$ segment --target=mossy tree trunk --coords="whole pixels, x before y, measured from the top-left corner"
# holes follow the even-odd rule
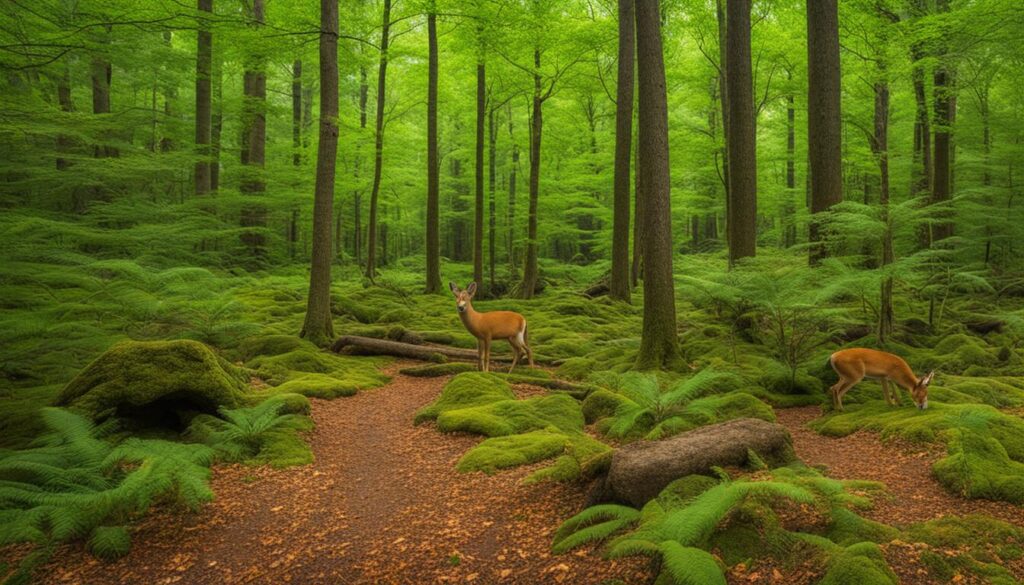
[[[438,54],[435,5],[431,2],[431,10],[428,14],[428,89],[427,112],[427,180],[426,241],[426,279],[425,292],[432,294],[441,292],[440,262],[439,189],[439,173],[437,119],[438,81]]]
[[[338,0],[321,0],[320,65],[320,124],[314,204],[313,242],[310,287],[305,321],[300,335],[321,346],[330,342],[334,335],[330,305],[330,282],[331,276],[333,203],[338,137]]]
[[[840,66],[837,0],[807,0],[808,30],[808,142],[810,165],[811,205],[812,219],[809,231],[809,262],[813,267],[828,255],[825,239],[825,228],[821,214],[843,200],[840,101]]]
[[[731,163],[728,167],[728,216],[729,262],[730,266],[740,259],[754,256],[756,252],[757,220],[756,209],[757,205],[756,129],[754,121],[753,89],[750,41],[750,20],[751,0],[730,0],[727,4],[727,18],[726,81],[728,121],[727,149]]]
[[[390,25],[391,0],[384,0],[380,49],[380,58],[378,72],[377,97],[375,127],[374,173],[370,199],[370,206],[368,224],[366,277],[372,281],[376,275],[377,220],[379,195],[382,169],[386,77],[388,61],[388,49]]]
[[[643,178],[639,196],[643,197],[644,310],[641,343],[636,365],[639,369],[658,368],[672,365],[680,359],[677,334],[673,272],[673,246],[672,239],[666,84],[658,2],[641,1],[636,4],[636,23],[639,101],[639,141],[640,157],[638,173]]]
[[[633,0],[618,0],[618,34],[619,38],[616,107],[615,153],[614,164],[614,202],[611,273],[609,287],[609,297],[629,303],[631,299],[629,245],[631,164],[634,74],[635,26]]]

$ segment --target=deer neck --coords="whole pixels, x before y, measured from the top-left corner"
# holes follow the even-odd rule
[[[459,313],[459,317],[468,331],[476,337],[481,337],[480,332],[480,322],[481,314],[475,310],[470,302],[467,302],[465,311]]]

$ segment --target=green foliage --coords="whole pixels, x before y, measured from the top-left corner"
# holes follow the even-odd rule
[[[194,510],[213,497],[207,483],[213,451],[207,447],[156,440],[129,439],[115,446],[103,438],[110,430],[110,425],[96,426],[84,417],[63,409],[47,408],[41,412],[48,430],[31,449],[0,452],[0,544],[31,542],[44,546],[52,542],[89,538],[89,549],[102,558],[114,558],[125,553],[130,543],[128,533],[119,526],[144,513],[157,502],[166,502]]]
[[[843,549],[833,556],[827,572],[821,581],[821,585],[896,585],[898,581],[897,577],[889,567],[882,552],[876,544],[868,542],[859,542]]]
[[[286,409],[294,410],[298,402],[295,395],[276,395],[253,407],[233,409],[222,408],[218,410],[219,417],[200,415],[193,420],[186,436],[193,440],[206,444],[215,449],[220,457],[229,461],[250,461],[256,463],[269,463],[278,467],[308,463],[312,461],[312,454],[306,444],[298,435],[299,431],[309,430],[312,426],[310,419],[299,414],[285,413]]]
[[[248,362],[248,366],[256,371],[258,376],[273,386],[273,393],[291,393],[327,399],[354,395],[358,390],[380,386],[389,379],[378,371],[380,361],[341,356],[320,350],[308,342],[304,342],[298,348],[272,355],[259,355]]]
[[[626,506],[611,504],[603,504],[590,507],[563,523],[553,536],[552,551],[556,554],[561,554],[590,542],[604,540],[614,534],[632,526],[640,520],[640,514],[636,509]]]
[[[443,412],[464,408],[487,405],[499,401],[516,399],[511,389],[507,384],[495,376],[477,372],[468,372],[457,375],[445,385],[439,397],[432,403],[421,409],[416,415],[415,422],[418,424],[427,420],[435,420]]]
[[[726,581],[718,562],[714,557],[705,551],[698,548],[682,546],[677,542],[671,540],[660,543],[663,574],[667,575],[671,578],[671,582],[677,585],[724,585]]]

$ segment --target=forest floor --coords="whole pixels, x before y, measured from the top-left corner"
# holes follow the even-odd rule
[[[176,583],[329,583],[333,584],[390,583],[542,583],[597,584],[606,582],[649,583],[653,575],[644,559],[606,561],[589,546],[562,557],[550,555],[551,535],[561,522],[581,510],[587,490],[584,485],[547,483],[524,486],[519,481],[543,463],[492,475],[456,473],[455,462],[481,438],[468,435],[438,433],[431,423],[413,427],[414,412],[435,399],[449,378],[411,378],[397,372],[409,363],[396,363],[386,368],[393,381],[384,387],[333,401],[314,400],[312,416],[317,425],[309,437],[316,460],[311,466],[286,469],[233,465],[214,468],[212,484],[217,499],[197,514],[179,514],[169,510],[145,517],[134,529],[132,552],[111,564],[89,556],[82,545],[62,545],[50,566],[43,568],[44,582],[69,584],[146,583],[161,585]],[[1024,508],[1005,503],[962,499],[945,491],[932,477],[930,468],[941,452],[897,441],[881,441],[876,433],[861,431],[840,439],[820,436],[805,425],[822,414],[817,406],[776,410],[779,421],[791,431],[797,455],[810,465],[824,466],[833,478],[884,481],[887,492],[865,516],[888,524],[903,525],[949,515],[984,513],[1024,527]],[[894,541],[882,547],[903,583],[924,582],[913,544]],[[763,566],[761,571],[729,572],[729,582],[776,583],[784,576]],[[521,397],[541,391],[521,384],[514,389]]]

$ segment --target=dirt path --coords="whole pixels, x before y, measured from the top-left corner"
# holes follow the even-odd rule
[[[580,510],[584,497],[584,486],[553,484],[522,486],[519,481],[530,469],[519,469],[491,476],[455,473],[455,462],[480,438],[439,433],[430,425],[412,427],[414,412],[437,396],[448,378],[412,378],[395,373],[404,364],[395,364],[387,372],[395,376],[388,386],[343,399],[312,402],[316,428],[310,437],[316,463],[305,467],[280,470],[231,466],[215,469],[212,484],[217,499],[198,514],[153,514],[134,529],[131,554],[113,563],[103,563],[86,554],[80,545],[63,547],[44,571],[47,583],[144,583],[158,585],[177,583],[300,583],[304,584],[539,583],[596,584],[615,577],[632,584],[650,580],[643,560],[607,561],[585,549],[576,554],[554,557],[549,552],[551,534],[561,521]]]
[[[821,416],[821,409],[815,406],[775,410],[778,422],[788,428],[793,438],[796,454],[809,465],[824,465],[829,476],[839,479],[859,479],[885,482],[888,497],[878,498],[874,508],[862,514],[867,517],[887,524],[900,525],[929,520],[946,515],[986,514],[1024,527],[1024,508],[1008,503],[983,500],[968,500],[951,494],[936,481],[931,471],[933,463],[944,455],[946,449],[940,445],[921,445],[899,440],[882,441],[877,433],[861,431],[839,438],[826,437],[818,434],[806,426],[808,422]]]

